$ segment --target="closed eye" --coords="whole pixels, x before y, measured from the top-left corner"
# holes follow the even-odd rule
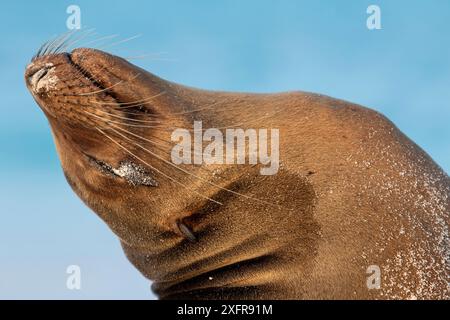
[[[117,168],[105,162],[88,155],[86,155],[90,164],[103,173],[113,177],[122,178],[127,181],[130,185],[137,186],[141,185],[148,186],[157,187],[158,183],[154,177],[141,166],[131,161],[127,160],[121,162]]]

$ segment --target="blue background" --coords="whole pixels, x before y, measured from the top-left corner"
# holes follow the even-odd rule
[[[2,2],[0,15],[2,46],[0,52],[0,86],[1,90],[0,147],[0,298],[152,298],[148,282],[126,260],[118,241],[102,222],[71,191],[62,174],[46,119],[26,89],[23,78],[24,68],[39,46],[52,36],[66,31],[67,5],[80,5],[82,26],[94,28],[102,36],[120,33],[120,40],[140,33],[143,37],[109,48],[111,52],[124,56],[133,56],[149,53],[164,53],[153,58],[132,61],[158,75],[170,80],[207,89],[264,92],[299,90],[318,92],[365,105],[383,112],[403,131],[430,154],[447,172],[450,168],[450,43],[449,39],[450,15],[450,2],[446,0],[422,1],[316,1],[144,1],[122,1],[14,1]],[[369,4],[378,4],[382,11],[382,30],[370,31],[366,28],[366,10]],[[82,274],[82,289],[74,292],[66,288],[66,267],[72,264],[80,265]]]

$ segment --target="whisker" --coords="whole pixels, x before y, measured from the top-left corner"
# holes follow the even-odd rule
[[[103,49],[107,48],[118,45],[119,44],[127,42],[140,37],[143,35],[141,34],[137,34],[137,35],[124,39],[120,41],[118,41],[114,43],[104,46],[97,48],[100,50],[105,50]]]
[[[135,116],[138,115],[142,117],[155,118],[160,118],[160,116],[159,115],[151,114],[144,114],[135,112],[131,112],[123,111],[123,109],[138,107],[143,105],[143,103],[139,103],[134,104],[136,101],[132,102],[125,103],[115,102],[106,102],[92,101],[88,101],[89,104],[83,104],[79,103],[78,105],[83,106],[89,106],[93,104],[98,105],[104,105],[119,106],[119,107],[120,108],[115,108],[113,109],[119,111],[123,114]],[[161,92],[161,93],[153,96],[149,98],[142,100],[136,100],[139,102],[147,102],[159,96],[164,94],[166,92]],[[80,96],[78,95],[68,94],[64,94],[65,97],[71,97]],[[131,105],[127,107],[120,107],[121,105],[125,104],[125,105],[129,103],[133,103],[134,105]],[[86,87],[90,87],[88,86],[82,86],[83,88]],[[58,90],[54,90],[55,93]]]
[[[73,30],[69,30],[63,33],[52,40],[45,49],[42,53],[42,55],[55,54],[60,45],[62,44],[75,33],[78,31],[74,28]]]
[[[134,116],[138,115],[145,118],[149,118],[151,119],[155,118],[159,118],[162,116],[154,114],[150,114],[135,112],[130,112],[122,111],[121,108],[116,109],[122,112],[120,113],[127,115]]]
[[[106,36],[95,39],[83,44],[82,43],[82,47],[84,47],[100,41],[107,40],[115,38],[119,36],[119,34],[115,34],[107,36]]]
[[[124,56],[123,58],[127,60],[131,60],[146,59],[148,58],[150,62],[151,61],[156,61],[171,62],[175,62],[179,61],[178,59],[170,58],[152,58],[140,56]]]
[[[159,130],[164,129],[166,129],[162,131],[172,131],[177,128],[169,128],[162,126],[157,126],[143,125],[139,125],[125,124],[117,121],[106,119],[107,122],[110,123],[125,125],[127,126],[139,128],[146,128],[159,129]],[[88,114],[97,118],[105,121],[105,119],[97,115],[85,110],[81,110],[84,112]]]
[[[221,130],[234,128],[242,126],[247,126],[253,122],[257,122],[262,120],[271,118],[275,115],[282,111],[281,109],[271,114],[267,114],[253,119],[252,120],[235,123],[225,126],[217,127],[215,128]],[[168,131],[172,131],[179,128],[176,127],[158,126],[124,123],[116,122],[118,121],[108,120],[112,123],[118,124],[122,124],[129,127],[142,128],[149,128],[157,130]],[[146,117],[151,117],[155,118],[159,116],[153,115],[140,115]],[[87,111],[83,109],[83,111],[88,113],[94,116],[98,117],[98,116]],[[113,115],[103,110],[102,112],[109,115]],[[194,132],[194,129],[185,129],[191,132]],[[89,103],[103,104],[94,101]],[[203,128],[200,130],[204,131],[208,130],[207,128]],[[181,113],[172,113],[176,115]],[[137,121],[135,122],[140,122],[145,120]],[[132,113],[131,113],[133,115],[137,115]],[[119,111],[123,108],[120,108]],[[130,120],[132,119],[127,119]]]
[[[106,120],[111,123],[117,124],[121,124],[129,127],[142,128],[149,128],[162,131],[167,131],[169,132],[180,128],[175,127],[159,126],[144,125],[134,124],[125,123],[121,123],[117,121],[111,120]],[[221,127],[215,128],[218,129],[225,129],[232,128],[238,126],[240,126],[244,123],[238,123],[231,126]],[[85,110],[81,110],[95,117],[102,119],[101,117]],[[185,129],[191,132],[195,132],[195,130],[193,129]],[[205,131],[209,129],[206,129],[202,128],[201,131]]]
[[[167,148],[169,148],[171,147],[171,143],[158,137],[154,137],[154,139],[160,141],[161,143],[141,137],[141,139],[145,140],[156,148],[164,153],[167,153]],[[96,117],[100,119],[105,123],[108,124],[108,119],[100,117]],[[198,155],[201,154],[194,151],[193,154],[196,154]],[[165,148],[166,149],[161,149],[161,148]],[[107,129],[109,128],[104,128]]]
[[[182,115],[196,112],[208,109],[220,103],[216,102],[215,103],[208,105],[208,106],[193,110],[179,112],[175,112],[171,114],[173,115]],[[142,101],[138,101],[126,103],[122,103],[119,105],[126,105],[131,103],[135,105],[130,105],[126,107],[120,107],[120,110],[137,107],[141,105],[146,103],[143,103],[147,101],[143,100]],[[164,90],[163,92],[155,96],[148,98],[151,99],[155,98],[158,96],[166,93]],[[149,115],[144,115],[147,116],[153,116],[155,115],[147,114]],[[114,103],[110,103],[108,104],[117,105]],[[97,104],[101,104],[103,103],[99,103]]]
[[[181,186],[187,190],[196,194],[208,200],[217,204],[222,205],[222,203],[218,201],[206,196],[202,194],[173,178],[154,167],[144,160],[139,157],[108,135],[102,130],[96,127],[97,130],[114,143],[129,154],[146,165],[154,171],[157,172],[175,183],[179,184]]]
[[[55,41],[54,35],[53,37],[43,43],[39,48],[37,52],[33,58],[34,59],[38,58],[38,57],[42,56],[47,49],[51,42]]]
[[[124,82],[123,80],[119,80],[118,82],[106,88],[105,88],[91,92],[86,93],[76,94],[76,96],[84,96],[96,94],[109,90],[120,84]],[[136,75],[136,76],[137,77],[139,74]]]
[[[145,99],[130,102],[120,103],[119,103],[121,111],[123,109],[125,109],[134,108],[146,103],[156,98],[166,94],[167,92],[165,91],[163,91],[155,95]]]
[[[165,144],[163,145],[161,144],[137,135],[136,136],[145,141],[155,146],[162,147],[171,147],[171,146],[170,142],[161,139],[157,137],[154,137],[163,143]],[[90,112],[84,110],[84,112],[102,121],[106,124],[111,125],[111,123],[125,125],[127,124],[117,122],[94,114]],[[191,149],[191,154],[197,155],[201,155],[203,154],[192,150]],[[113,114],[110,114],[106,112],[101,112],[107,114],[111,116]],[[158,149],[161,151],[166,152],[165,150]],[[203,169],[203,167],[200,168]],[[127,119],[130,120],[132,119]]]
[[[138,138],[155,146],[164,147],[169,147],[169,148],[173,146],[170,142],[160,139],[157,139],[160,141],[164,143],[164,145],[159,143],[157,143],[151,140],[136,134],[133,134]],[[190,153],[194,155],[198,155],[202,156],[203,154],[204,153],[198,152],[197,152],[194,150],[190,150]],[[203,169],[205,168],[201,167],[199,168]],[[123,129],[122,127],[119,128]],[[106,120],[107,119],[103,120],[106,121]],[[164,152],[166,152],[165,149]],[[160,150],[162,151],[161,148]]]
[[[42,52],[41,50],[41,55],[39,56],[43,56],[47,54],[48,50],[51,46],[60,36],[54,36],[54,37],[45,43]]]
[[[78,37],[70,41],[67,41],[66,45],[64,46],[62,50],[66,51],[64,50],[70,51],[70,48],[74,46],[75,44],[89,36],[91,36],[95,35],[95,28],[89,28],[91,29],[83,30],[81,35]]]
[[[46,42],[45,42],[41,45],[36,53],[32,58],[32,62],[33,61],[40,56],[42,51],[43,51],[43,49],[48,42],[47,40]]]
[[[167,94],[165,93],[167,92],[163,91],[155,95],[145,99],[122,103],[120,102],[102,102],[92,101],[91,103],[95,104],[104,105],[111,105],[118,106],[116,105],[122,106],[124,105],[128,107],[121,107],[120,110],[124,109],[137,107],[149,101],[162,95]],[[72,96],[79,96],[77,95],[69,95]],[[97,93],[99,92],[94,92]]]
[[[171,114],[173,115],[183,115],[200,111],[209,109],[210,108],[219,104],[220,103],[216,102],[204,107],[193,110],[186,111],[180,112],[175,112]],[[141,104],[145,104],[143,99],[143,101],[141,102],[129,102],[132,103],[136,103],[136,104],[131,106],[125,107],[120,107],[121,112],[124,109],[136,107],[140,106]],[[150,114],[145,114],[144,117],[157,117],[156,115]],[[134,115],[134,113],[130,113],[124,112],[122,113],[127,114]],[[116,105],[116,103],[105,103],[107,104]],[[96,102],[98,104],[102,104],[104,103]],[[126,103],[122,103],[121,105],[128,104]],[[165,91],[161,93],[162,94],[166,93],[165,92]],[[154,97],[152,97],[148,99],[152,99]],[[159,96],[157,95],[158,96],[153,96],[155,97]]]
[[[167,147],[169,147],[171,146],[169,142],[158,137],[153,137],[163,143],[159,143],[151,140],[146,140],[151,144],[155,147],[155,148],[164,153],[168,152],[166,151]],[[103,121],[105,124],[109,124],[108,122],[109,120],[105,118],[99,117],[95,117]],[[89,115],[93,116],[93,114],[91,114]],[[107,129],[109,128],[105,128],[103,129]],[[163,149],[161,148],[165,148],[165,149]]]
[[[123,58],[127,60],[148,59],[146,58],[148,58],[153,61],[177,61],[177,59],[163,58],[159,57],[165,54],[168,54],[165,52],[160,52],[158,53],[152,53],[144,54],[133,56],[124,56]]]
[[[245,198],[263,203],[269,205],[273,206],[280,207],[279,205],[268,202],[261,199],[255,198],[235,191],[227,188],[222,187],[210,181],[196,175],[182,168],[171,162],[164,159],[164,158],[160,157],[148,149],[144,147],[138,143],[134,142],[133,140],[114,129],[110,129],[117,134],[124,138],[128,140],[136,146],[147,152],[158,159],[180,171],[202,181],[210,185],[219,189]],[[140,137],[127,130],[114,125],[111,125],[114,127],[133,136]]]

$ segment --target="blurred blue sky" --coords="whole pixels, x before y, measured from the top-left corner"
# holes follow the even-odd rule
[[[23,76],[25,66],[40,45],[51,37],[66,31],[67,5],[80,5],[82,26],[95,29],[102,36],[119,33],[122,39],[141,33],[141,38],[108,49],[113,53],[124,56],[163,52],[162,59],[139,59],[132,62],[164,78],[187,85],[210,89],[262,92],[301,90],[322,93],[368,106],[384,113],[404,132],[424,149],[449,173],[450,167],[450,2],[446,0],[418,1],[411,0],[381,1],[294,0],[290,1],[206,1],[128,1],[3,1],[0,12],[2,46],[0,53],[0,81],[1,95],[0,140],[1,144],[0,171],[1,222],[0,227],[0,298],[152,298],[148,283],[126,260],[118,241],[102,222],[73,194],[63,177],[46,120],[24,85]],[[82,291],[66,290],[66,266],[77,263],[82,269]],[[366,9],[371,4],[379,4],[382,14],[382,30],[370,31],[366,28]]]

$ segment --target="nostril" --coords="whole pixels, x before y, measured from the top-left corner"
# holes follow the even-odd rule
[[[36,71],[32,69],[29,71],[27,79],[30,89],[35,93],[41,93],[49,91],[55,89],[57,84],[59,80],[56,71],[56,67],[52,64],[48,63],[40,68],[36,68]]]
[[[29,75],[28,79],[30,84],[34,86],[48,73],[48,69],[44,67],[44,68],[39,69],[35,72]]]

